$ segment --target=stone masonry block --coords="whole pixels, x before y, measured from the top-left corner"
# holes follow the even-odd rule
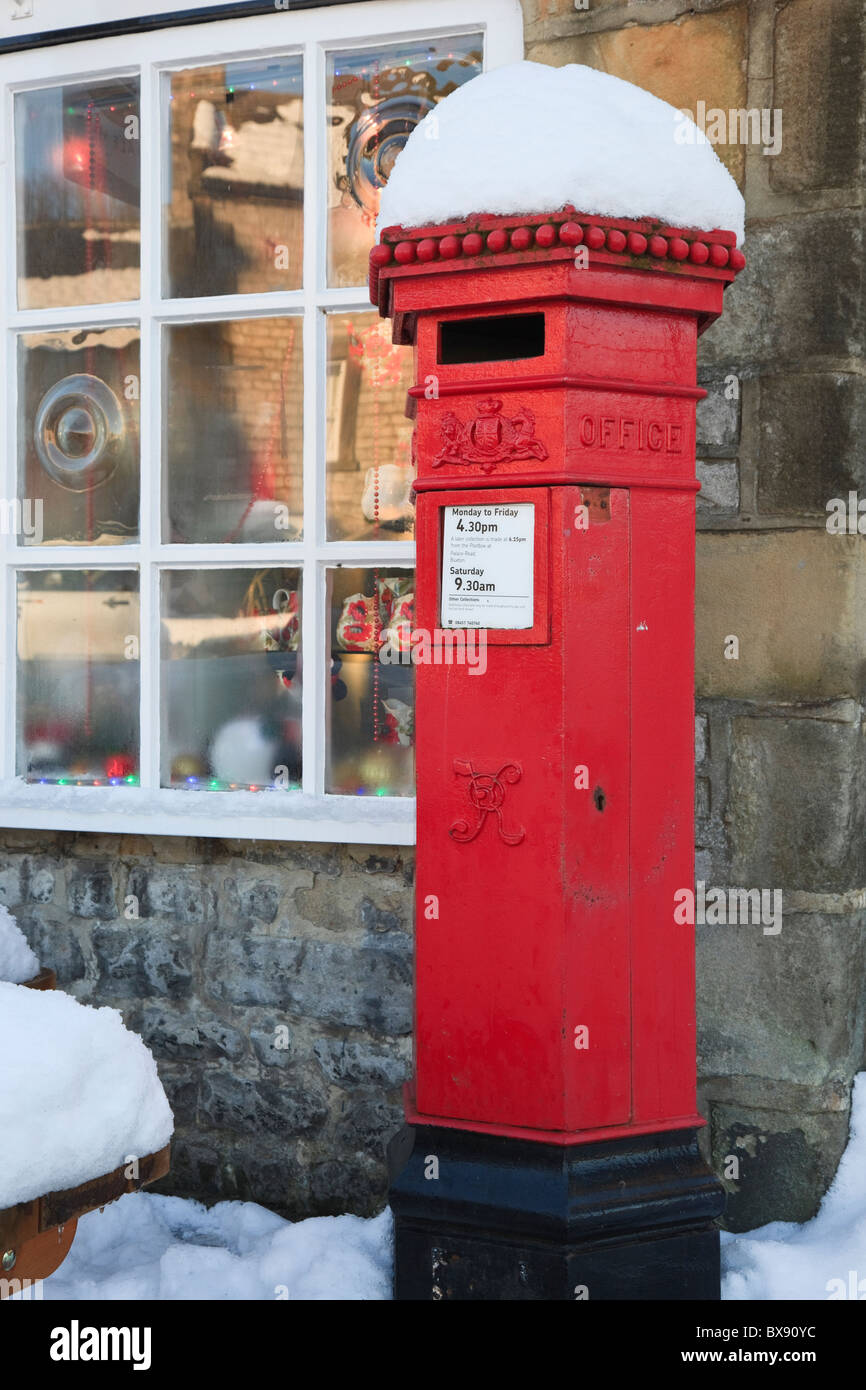
[[[291,997],[287,982],[290,975],[296,972],[303,957],[305,942],[300,938],[280,938],[240,936],[230,932],[213,930],[209,933],[206,944],[205,971],[208,992],[215,998],[241,1005],[279,1005],[287,1008]]]
[[[207,1011],[198,1003],[186,1011],[165,1006],[148,1006],[128,1019],[128,1024],[138,1031],[157,1058],[173,1061],[209,1061],[225,1057],[236,1061],[246,1052],[246,1040],[239,1031]]]
[[[78,861],[70,869],[67,880],[67,894],[70,911],[77,917],[109,920],[117,916],[117,909],[114,884],[110,868],[97,861]]]
[[[378,1092],[358,1091],[353,1092],[337,1125],[335,1136],[339,1148],[351,1150],[360,1148],[377,1157],[383,1152],[388,1141],[397,1131],[403,1122],[402,1108],[396,1100],[389,1101]]]
[[[300,888],[296,895],[297,911],[305,921],[321,924],[330,930],[341,931],[362,927],[368,931],[406,931],[411,922],[411,897],[407,895],[405,882],[389,874],[380,873],[363,883],[363,889],[354,875],[342,875],[338,878],[319,878],[311,889]]]
[[[710,1116],[713,1169],[723,1175],[730,1156],[736,1159],[737,1180],[727,1180],[728,1198],[724,1225],[733,1232],[747,1231],[776,1220],[802,1222],[812,1219],[833,1177],[848,1137],[847,1113],[795,1113],[756,1109],[749,1111],[738,1105],[712,1105]]]
[[[135,866],[129,873],[126,894],[135,896],[139,903],[139,916],[145,919],[156,916],[172,920],[186,925],[203,923],[211,917],[212,890],[207,886],[201,869],[194,866],[184,868],[167,865],[153,865]]]
[[[863,292],[864,212],[860,209],[846,209],[778,219],[749,228],[745,245],[747,266],[726,292],[724,314],[701,338],[700,355],[703,367],[751,375],[763,367],[777,373],[783,365],[798,365],[820,356],[862,357],[866,311]]]
[[[737,884],[819,892],[859,889],[866,880],[866,834],[864,830],[864,788],[866,784],[862,726],[818,719],[741,717],[734,719],[727,814],[731,851],[732,881]]]
[[[188,997],[192,990],[192,953],[190,943],[180,935],[173,937],[145,926],[117,927],[100,925],[94,929],[92,939],[99,975],[96,993],[103,999],[125,999],[155,997],[181,998]]]
[[[241,924],[258,922],[269,924],[275,920],[279,907],[281,894],[279,885],[275,882],[257,878],[245,877],[239,881],[236,875],[223,880],[221,898],[224,909],[222,920],[226,923],[225,908],[232,920]]]
[[[742,699],[816,700],[861,695],[863,663],[862,617],[866,595],[866,547],[862,537],[834,536],[823,530],[727,534],[700,533],[697,538],[696,600],[696,689],[698,696],[723,696]],[[738,659],[724,656],[729,636],[739,639]]]
[[[292,1006],[299,1013],[332,1025],[363,1028],[373,1035],[399,1036],[410,1032],[412,1024],[412,944],[404,937],[390,934],[382,938],[372,938],[362,946],[355,948],[338,943],[312,941],[308,943],[302,964],[289,983]]]
[[[723,376],[713,376],[699,372],[699,383],[708,394],[697,403],[696,426],[697,453],[707,458],[733,455],[736,451],[740,426],[740,402],[739,385],[729,381]]]
[[[862,57],[864,12],[860,0],[793,0],[776,10],[773,59],[774,81],[773,106],[783,110],[782,151],[768,162],[771,186],[777,191],[798,193],[808,189],[847,187],[857,183],[863,147],[864,87]]]
[[[213,933],[207,943],[207,972],[214,995],[235,1004],[274,1004],[298,1017],[310,1017],[336,1026],[363,1027],[375,1034],[400,1035],[411,1030],[411,944],[406,937],[390,933],[360,945],[298,938],[241,938]]]
[[[757,499],[759,511],[766,514],[827,517],[827,501],[838,497],[847,503],[849,490],[857,491],[861,499],[866,499],[866,452],[862,446],[866,433],[866,377],[853,373],[812,373],[762,376],[760,387],[760,440]]]
[[[736,514],[739,506],[739,477],[737,465],[732,461],[712,461],[698,460],[696,470],[701,489],[696,498],[696,509],[698,518],[720,516],[730,516]]]
[[[411,1059],[406,1050],[397,1051],[392,1048],[383,1048],[367,1042],[349,1042],[344,1039],[327,1037],[317,1039],[313,1046],[313,1050],[327,1079],[333,1084],[352,1091],[357,1087],[375,1085],[392,1090],[408,1078],[411,1068]]]
[[[244,1135],[274,1135],[286,1137],[318,1128],[326,1118],[328,1109],[324,1093],[305,1076],[297,1075],[291,1081],[283,1077],[279,1083],[252,1080],[242,1077],[227,1069],[216,1068],[207,1070],[202,1080],[200,1105],[202,1120],[216,1128],[231,1130]]]
[[[850,1082],[862,1058],[866,1001],[862,985],[866,963],[866,915],[785,914],[782,889],[781,930],[775,935],[765,934],[762,924],[697,925],[698,1037],[699,1072],[703,1075],[753,1075],[809,1086],[820,1086],[838,1077]],[[755,877],[743,886],[772,887],[763,877]]]
[[[695,764],[701,764],[706,760],[708,752],[708,739],[709,735],[708,720],[707,715],[698,713],[695,716]]]

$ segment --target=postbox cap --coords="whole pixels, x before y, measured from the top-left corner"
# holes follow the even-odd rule
[[[488,71],[450,93],[412,132],[382,192],[379,226],[412,227],[463,220],[478,214],[554,213],[568,204],[588,214],[634,219],[650,218],[674,226],[732,230],[739,246],[744,232],[744,201],[735,181],[689,113],[676,108],[631,83],[583,65],[556,67],[525,61]]]
[[[528,261],[574,259],[578,247],[584,265],[612,265],[729,283],[746,264],[741,249],[745,204],[735,182],[691,117],[635,86],[578,64],[558,69],[526,61],[483,74],[445,98],[413,132],[397,160],[381,199],[380,239],[370,256],[370,297],[384,315],[389,314],[389,287],[395,276]]]

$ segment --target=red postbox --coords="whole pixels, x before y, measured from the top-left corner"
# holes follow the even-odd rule
[[[694,884],[694,469],[697,335],[721,312],[723,291],[744,263],[733,236],[565,211],[552,216],[474,218],[470,224],[386,230],[371,257],[371,294],[400,344],[414,343],[416,374],[410,397],[417,467],[417,815],[415,1078],[405,1106],[410,1127],[392,1146],[392,1200],[397,1226],[398,1298],[718,1298],[718,1217],[722,1191],[696,1149],[694,936],[674,921],[675,893]]]

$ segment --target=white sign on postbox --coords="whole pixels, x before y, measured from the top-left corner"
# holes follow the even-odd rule
[[[444,507],[443,556],[441,599],[441,624],[443,628],[474,627],[489,629],[531,629],[534,624],[534,535],[535,507],[533,503],[471,504]]]

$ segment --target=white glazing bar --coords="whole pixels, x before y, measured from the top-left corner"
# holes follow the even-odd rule
[[[0,639],[0,743],[0,776],[10,777],[15,774],[16,611],[15,576],[10,564],[18,537],[8,535],[4,525],[0,534],[0,617],[4,625]],[[14,185],[15,164],[14,157],[13,95],[5,87],[2,94],[2,121],[0,127],[0,191],[3,201],[1,244],[2,264],[0,271],[0,310],[4,326],[15,306],[17,264]],[[16,441],[17,431],[17,357],[15,336],[4,327],[0,333],[0,379],[5,385],[5,418],[0,435],[0,492],[6,502],[18,498]]]
[[[218,544],[209,542],[193,543],[161,543],[154,548],[157,558],[164,563],[169,563],[174,567],[192,568],[217,565],[254,564],[264,566],[296,565],[303,562],[304,549],[302,540],[282,542]]]
[[[3,652],[4,668],[2,686],[3,749],[0,764],[4,769],[3,776],[9,778],[16,776],[17,739],[15,698],[17,679],[16,665],[17,623],[17,606],[16,577],[14,569],[3,564],[3,573],[0,616],[4,624],[3,641]]]
[[[9,326],[24,331],[42,331],[56,329],[75,329],[92,326],[96,327],[110,323],[126,324],[137,320],[142,310],[141,300],[132,300],[91,305],[56,306],[43,309],[24,309],[11,312],[8,317]]]
[[[315,292],[323,253],[321,212],[317,195],[319,162],[324,156],[324,98],[320,52],[316,45],[306,44],[304,51],[303,86],[304,114],[304,239],[303,286],[304,308],[303,343],[303,422],[304,566],[302,582],[302,790],[308,796],[320,796],[323,785],[323,720],[321,716],[327,671],[324,661],[324,614],[316,563],[318,514],[321,492],[319,457],[323,451],[319,444],[320,422],[324,421],[324,400],[320,381],[321,333]]]
[[[9,552],[8,557],[11,563],[18,567],[33,570],[51,570],[72,568],[107,569],[133,569],[142,561],[143,553],[139,546],[42,546],[21,546]]]
[[[415,560],[415,544],[411,541],[396,541],[392,542],[372,540],[371,541],[329,542],[322,547],[321,557],[327,564],[353,568],[386,567],[390,565],[396,565],[401,567],[412,566]]]
[[[322,285],[318,293],[318,300],[320,307],[327,309],[340,310],[344,312],[375,312],[367,291],[362,287],[330,287]]]
[[[0,150],[2,154],[2,188],[3,198],[2,223],[2,268],[0,272],[2,287],[0,294],[4,324],[10,323],[17,310],[17,247],[14,133],[14,94],[10,87],[4,85],[0,131]]]
[[[304,305],[303,290],[164,299],[156,310],[157,316],[167,322],[196,322],[253,317],[271,317],[301,310]]]
[[[140,77],[141,151],[141,296],[144,311],[141,320],[140,445],[140,533],[142,560],[139,573],[140,635],[140,780],[143,788],[153,788],[159,785],[159,642],[158,577],[150,558],[160,535],[161,459],[161,410],[162,388],[160,325],[152,318],[160,298],[163,145],[164,141],[160,74],[150,63],[144,63]]]

